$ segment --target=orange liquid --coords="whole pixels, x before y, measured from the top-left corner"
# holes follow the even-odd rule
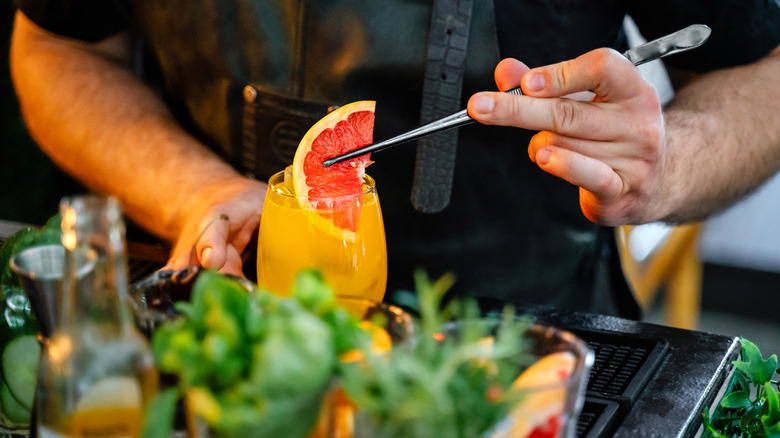
[[[39,434],[42,438],[53,437],[99,437],[103,438],[112,437],[140,437],[143,417],[141,408],[111,408],[99,409],[76,413],[64,419],[61,427],[54,431],[39,427]]]
[[[379,202],[374,188],[363,192],[363,200],[356,232],[350,233],[335,227],[331,221],[324,218],[315,211],[302,209],[298,201],[285,186],[281,172],[271,178],[262,213],[258,245],[258,285],[278,295],[289,296],[293,279],[300,270],[307,268],[317,268],[322,272],[326,281],[337,295],[349,295],[381,301],[385,292],[387,276],[387,256],[384,229]]]
[[[158,373],[155,367],[143,366],[131,375],[114,375],[93,383],[76,403],[72,398],[64,396],[68,392],[63,390],[62,386],[53,385],[52,388],[60,389],[47,392],[47,397],[39,398],[38,414],[37,433],[38,438],[87,438],[91,437],[110,438],[141,438],[145,410],[159,389]]]

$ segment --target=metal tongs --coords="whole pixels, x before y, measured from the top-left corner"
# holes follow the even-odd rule
[[[705,25],[698,24],[689,26],[683,29],[626,51],[623,55],[636,66],[670,55],[686,51],[700,46],[710,37],[711,29]],[[399,144],[415,140],[421,137],[445,130],[462,126],[475,122],[465,109],[456,113],[381,142],[368,145],[334,157],[324,160],[322,164],[326,167],[368,153],[377,152]],[[518,87],[507,91],[508,94],[522,95],[522,90]]]

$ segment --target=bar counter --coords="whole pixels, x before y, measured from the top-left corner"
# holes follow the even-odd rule
[[[573,312],[533,306],[523,310],[536,316],[537,322],[570,330],[588,342],[596,353],[596,360],[586,394],[586,404],[580,419],[579,437],[694,437],[700,427],[704,407],[712,407],[719,399],[733,371],[732,361],[739,359],[740,347],[738,338],[680,329],[607,316]],[[604,338],[625,350],[647,350],[644,362],[633,368],[637,371],[625,392],[621,394],[594,389],[594,380],[606,368],[608,380],[611,375],[620,376],[620,369],[610,370],[616,366],[610,362],[599,365],[599,350],[604,348]],[[590,406],[601,404],[608,406],[616,404],[615,409],[599,409],[594,413],[588,412]],[[610,345],[605,356],[617,348]],[[630,354],[627,363],[631,365]],[[596,418],[582,418],[591,415]]]

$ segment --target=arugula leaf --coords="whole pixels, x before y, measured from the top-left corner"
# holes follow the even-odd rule
[[[742,350],[742,356],[745,361],[734,361],[733,363],[737,369],[744,373],[751,382],[757,386],[761,386],[770,381],[777,369],[778,363],[777,356],[774,354],[765,360],[762,357],[761,353],[756,345],[747,339],[740,339]]]
[[[708,438],[729,436],[740,437],[769,437],[780,436],[780,403],[778,399],[778,382],[771,380],[777,371],[777,355],[764,359],[756,345],[746,339],[740,339],[741,347],[741,360],[733,362],[736,370],[727,392],[713,413],[706,410],[703,415],[704,432],[703,437]]]
[[[750,396],[750,388],[746,386],[741,389],[738,389],[725,396],[720,402],[720,406],[730,409],[735,409],[748,408],[752,406],[752,402]]]
[[[714,426],[714,422],[710,419],[709,406],[704,408],[703,416],[704,436],[711,438],[728,438],[728,436],[721,434],[719,430]]]

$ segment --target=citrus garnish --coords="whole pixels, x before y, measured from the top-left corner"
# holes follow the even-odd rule
[[[388,332],[383,328],[370,321],[362,320],[359,324],[363,330],[371,334],[371,341],[368,347],[369,351],[374,354],[384,354],[391,350],[392,346],[392,340]],[[345,363],[362,362],[365,358],[364,351],[359,349],[352,349],[342,354],[340,357],[341,362]]]
[[[356,196],[363,192],[365,169],[371,162],[367,154],[327,167],[322,166],[323,160],[345,153],[372,143],[375,105],[375,101],[359,101],[342,106],[328,114],[310,128],[301,141],[295,155],[292,168],[293,184],[295,194],[304,199],[301,206],[305,210],[314,210],[317,214],[312,221],[325,231],[350,241],[354,241],[363,200],[363,196]]]
[[[565,351],[550,354],[540,359],[523,372],[512,384],[512,389],[527,390],[519,405],[512,410],[508,419],[511,426],[500,432],[493,434],[490,438],[517,437],[553,437],[557,436],[563,420],[562,415],[565,409],[567,386],[576,365],[576,358],[572,353]]]

